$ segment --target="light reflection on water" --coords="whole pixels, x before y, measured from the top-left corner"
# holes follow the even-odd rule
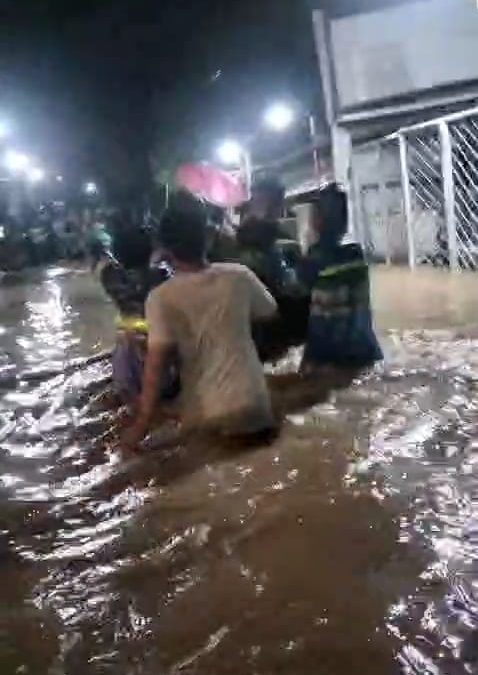
[[[201,444],[182,448],[173,442],[129,463],[120,462],[112,444],[102,441],[112,424],[112,417],[97,400],[108,387],[108,366],[104,361],[62,373],[61,369],[69,360],[109,347],[113,336],[113,312],[87,275],[53,269],[31,284],[6,288],[2,298],[2,398],[0,404],[0,553],[2,565],[0,667],[4,673],[103,673],[152,675],[158,673],[352,673],[434,673],[450,675],[475,672],[478,661],[478,528],[477,524],[478,420],[477,412],[478,336],[474,326],[475,276],[463,275],[460,282],[426,269],[415,276],[402,271],[377,271],[374,280],[375,305],[387,356],[385,367],[354,377],[301,383],[293,373],[298,353],[268,369],[275,406],[287,417],[282,434],[273,445],[247,451]],[[20,377],[24,371],[47,370],[46,376]]]

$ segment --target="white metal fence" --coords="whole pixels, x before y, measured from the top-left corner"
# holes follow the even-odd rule
[[[473,109],[399,130],[391,136],[354,148],[352,168],[356,225],[358,234],[371,257],[389,262],[407,262],[411,267],[424,263],[456,269],[478,269],[478,109]]]

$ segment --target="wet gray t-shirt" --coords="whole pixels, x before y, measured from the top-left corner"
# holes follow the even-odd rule
[[[180,362],[181,396],[181,414],[185,427],[210,427],[233,433],[247,433],[260,430],[272,424],[270,399],[264,374],[251,334],[251,320],[271,318],[277,309],[275,301],[265,287],[249,269],[239,264],[222,263],[212,265],[198,272],[180,272],[173,278],[151,292],[146,304],[146,317],[149,327],[149,345],[174,344],[178,349]]]

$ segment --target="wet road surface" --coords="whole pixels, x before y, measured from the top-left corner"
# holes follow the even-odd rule
[[[274,402],[286,418],[281,436],[271,445],[250,450],[216,447],[197,441],[181,447],[165,438],[141,458],[121,463],[114,439],[115,418],[108,408],[109,362],[95,359],[79,368],[76,360],[96,354],[112,345],[114,312],[88,275],[55,268],[32,277],[29,282],[1,287],[0,434],[0,673],[44,675],[264,674],[426,673],[451,675],[478,672],[478,383],[477,277],[422,270],[414,275],[400,269],[374,271],[374,305],[386,356],[385,366],[360,377],[301,382],[294,374],[297,352],[268,370]]]

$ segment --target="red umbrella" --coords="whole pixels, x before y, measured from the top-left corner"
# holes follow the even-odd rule
[[[225,171],[216,168],[207,164],[186,164],[179,167],[176,173],[175,180],[178,187],[184,188],[201,198],[215,205],[225,208],[232,208],[241,204],[247,199],[246,190],[240,179]]]

